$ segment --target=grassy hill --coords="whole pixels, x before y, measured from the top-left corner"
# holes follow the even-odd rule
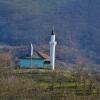
[[[95,78],[93,76],[96,74],[92,74],[90,77],[87,73],[87,76],[80,74],[80,76],[76,76],[80,73],[76,74],[72,73],[71,72],[66,70],[67,71],[55,71],[53,72],[49,70],[13,70],[9,69],[11,70],[0,70],[0,99],[5,100],[42,100],[64,100],[68,99],[73,100],[85,100],[96,100],[100,98],[100,90],[99,85],[100,80],[97,82]],[[97,80],[99,76],[98,77],[96,76]],[[93,82],[93,83],[90,82],[94,81]]]
[[[100,97],[100,71],[96,70],[89,70],[85,63],[83,64],[77,64],[71,69],[70,70],[66,69],[59,69],[57,65],[55,71],[50,70],[46,69],[19,69],[17,66],[17,69],[13,61],[11,60],[13,59],[11,55],[7,54],[3,53],[5,54],[0,54],[0,100],[67,100],[65,99],[74,100],[72,99],[77,100],[98,100]]]

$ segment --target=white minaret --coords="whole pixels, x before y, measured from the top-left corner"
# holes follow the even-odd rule
[[[54,28],[53,28],[51,36],[50,47],[50,63],[52,67],[52,70],[55,70],[55,49],[57,42],[55,41],[55,37]]]

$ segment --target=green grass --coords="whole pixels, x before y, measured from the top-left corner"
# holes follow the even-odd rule
[[[0,74],[0,97],[3,98],[8,98],[2,100],[11,100],[12,97],[12,100],[19,100],[21,98],[23,100],[42,100],[43,97],[45,99],[43,100],[47,100],[47,98],[49,98],[48,100],[52,100],[53,97],[53,100],[64,100],[63,98],[67,97],[67,96],[71,98],[77,97],[78,98],[83,97],[81,96],[91,97],[91,98],[96,96],[97,94],[97,93],[96,89],[92,89],[90,94],[87,93],[87,96],[86,93],[88,91],[85,91],[82,85],[82,83],[77,83],[78,85],[76,86],[76,82],[75,82],[73,77],[69,71],[62,71],[64,72],[57,71],[53,72],[49,70],[26,70],[22,69],[24,70],[13,70],[5,71],[1,73]],[[73,100],[72,98],[71,100]],[[83,100],[82,98],[81,100]],[[17,98],[19,99],[16,99]],[[58,99],[59,98],[61,99]]]

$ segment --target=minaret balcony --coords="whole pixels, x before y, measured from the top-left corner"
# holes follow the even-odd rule
[[[52,46],[56,46],[57,44],[56,40],[55,42],[50,42],[51,47]]]

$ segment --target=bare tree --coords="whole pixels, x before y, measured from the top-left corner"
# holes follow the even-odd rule
[[[0,68],[9,68],[14,64],[12,59],[12,55],[11,55],[8,53],[0,53]]]

